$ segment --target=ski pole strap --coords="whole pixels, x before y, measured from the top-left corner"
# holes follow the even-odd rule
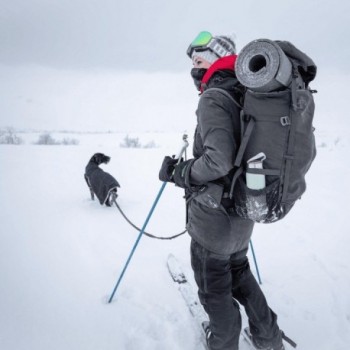
[[[156,236],[150,233],[148,233],[145,231],[143,231],[143,234],[151,238],[163,240],[169,240],[174,239],[182,235],[188,231],[186,230],[183,231],[170,237],[162,237]],[[131,222],[122,210],[115,199],[114,201],[113,201],[119,211],[127,222],[134,228],[138,231],[139,231],[140,233],[141,229]]]
[[[297,346],[297,344],[295,342],[285,335],[283,331],[281,332],[282,338],[282,339],[286,341],[288,343],[294,348],[298,347]]]

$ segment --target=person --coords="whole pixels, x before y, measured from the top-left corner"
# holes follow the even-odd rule
[[[197,124],[194,135],[193,158],[185,161],[179,161],[169,156],[164,158],[159,174],[159,180],[171,182],[185,189],[187,201],[187,229],[191,239],[191,263],[197,285],[200,301],[209,317],[210,322],[207,331],[207,342],[209,350],[238,350],[241,327],[240,303],[244,308],[248,317],[250,335],[256,349],[275,350],[284,350],[281,332],[277,323],[277,316],[269,307],[263,292],[251,272],[247,256],[248,246],[252,234],[254,223],[238,216],[233,210],[232,202],[228,197],[232,177],[234,159],[240,140],[240,111],[239,104],[243,95],[242,87],[236,78],[234,68],[237,56],[234,40],[228,36],[213,36],[208,32],[201,32],[190,45],[187,52],[193,63],[191,75],[200,94],[197,112]]]

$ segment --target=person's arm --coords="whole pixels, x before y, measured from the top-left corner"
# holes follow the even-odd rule
[[[208,91],[201,97],[198,108],[198,123],[200,127],[204,149],[204,153],[191,164],[190,175],[189,179],[191,184],[202,185],[210,181],[212,181],[227,175],[233,166],[235,151],[235,145],[232,118],[234,113],[239,113],[230,99],[219,92],[215,91]]]

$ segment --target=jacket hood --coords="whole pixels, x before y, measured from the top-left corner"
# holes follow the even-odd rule
[[[201,93],[205,90],[209,81],[212,77],[217,71],[228,70],[234,72],[235,68],[235,64],[237,57],[237,55],[229,55],[231,56],[226,56],[219,59],[212,64],[207,70],[202,79],[200,89]]]

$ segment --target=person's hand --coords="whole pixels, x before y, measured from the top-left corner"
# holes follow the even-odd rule
[[[169,156],[166,156],[163,161],[161,168],[159,172],[159,178],[161,181],[168,182],[174,182],[173,179],[173,174],[175,167],[175,166],[178,162],[178,160],[173,158]]]
[[[191,159],[186,161],[182,161],[176,165],[173,174],[172,178],[176,185],[176,186],[184,188],[188,188],[191,186],[189,182],[189,179],[190,169],[194,159]]]

